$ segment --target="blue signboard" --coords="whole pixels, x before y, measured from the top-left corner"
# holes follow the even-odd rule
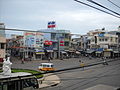
[[[104,37],[104,34],[98,34],[99,37]]]

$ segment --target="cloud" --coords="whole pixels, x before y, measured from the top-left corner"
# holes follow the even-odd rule
[[[94,9],[88,8],[88,7],[77,3],[72,0],[1,0],[0,3],[1,1],[0,8],[1,6],[0,13],[1,11],[0,17],[1,21],[5,23],[7,27],[11,28],[19,28],[23,29],[27,28],[28,29],[32,29],[36,30],[38,29],[47,28],[47,22],[51,20],[55,20],[57,25],[57,29],[65,29],[69,30],[73,33],[77,33],[84,34],[90,30],[92,30],[105,27],[106,28],[110,30],[115,29],[120,25],[120,19],[118,19],[112,16],[101,12]],[[106,5],[109,6],[110,4],[110,3],[103,1],[105,2],[100,1],[101,3]],[[111,7],[113,7],[112,5]]]

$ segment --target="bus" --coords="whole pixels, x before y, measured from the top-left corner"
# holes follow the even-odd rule
[[[39,88],[39,84],[37,78],[36,77],[31,75],[30,73],[23,72],[20,72],[16,73],[11,73],[11,75],[10,76],[0,75],[0,90],[31,90]],[[31,76],[28,76],[29,75]]]

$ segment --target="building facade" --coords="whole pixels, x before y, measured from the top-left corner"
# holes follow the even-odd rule
[[[39,30],[39,31],[44,33],[44,40],[46,41],[50,41],[53,43],[51,45],[47,46],[44,47],[46,51],[51,52],[51,57],[56,58],[60,58],[60,54],[62,51],[66,51],[69,50],[70,42],[71,38],[70,31],[68,30],[62,30],[48,29],[41,29],[43,30]]]
[[[5,31],[5,27],[4,23],[0,23],[0,62],[2,62],[5,57],[6,53],[6,42]]]
[[[107,51],[105,52],[108,53],[109,51],[109,56],[108,54],[109,58],[111,56],[113,56],[112,53],[114,50],[118,49],[118,35],[114,35],[109,33],[106,31],[101,29],[101,30],[90,31],[88,34],[90,36],[88,36],[90,40],[90,44],[88,45],[90,45],[90,49],[92,49],[96,51],[96,54],[100,54],[100,56],[102,52],[103,52]],[[103,53],[103,56],[106,56],[108,55],[106,54]]]

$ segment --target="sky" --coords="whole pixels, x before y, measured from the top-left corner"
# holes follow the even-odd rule
[[[6,27],[6,28],[10,28],[27,29],[34,30],[47,29],[47,25],[48,21],[56,21],[56,29],[60,29],[69,30],[71,31],[71,33],[81,34],[85,34],[89,31],[91,30],[100,29],[104,28],[109,31],[110,30],[117,30],[118,26],[120,26],[120,19],[100,11],[94,9],[76,2],[73,0],[0,0],[0,22],[5,23]],[[120,13],[120,8],[117,7],[112,4],[106,0],[93,0],[95,1],[119,13]],[[113,2],[119,6],[120,6],[120,0],[110,0]],[[96,7],[99,7],[91,3],[86,0],[79,0],[86,3],[87,3]]]

